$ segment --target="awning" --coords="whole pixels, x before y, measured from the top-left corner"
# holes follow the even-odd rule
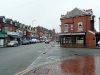
[[[14,36],[19,36],[19,33],[17,32],[9,32],[6,34]]]
[[[0,38],[5,38],[5,34],[2,32],[0,32]]]
[[[58,34],[61,35],[85,35],[85,33],[60,33],[62,34]]]

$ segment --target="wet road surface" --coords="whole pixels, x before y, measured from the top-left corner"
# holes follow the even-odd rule
[[[45,54],[41,55],[41,57],[38,57],[40,58],[36,60],[34,64],[34,61],[33,64],[30,65],[31,69],[31,70],[23,74],[18,74],[21,75],[99,75],[100,73],[100,49],[96,49],[80,48],[64,48],[56,47],[56,46],[51,49]]]
[[[100,73],[100,61],[96,60],[98,57],[88,56],[79,56],[77,57],[76,57],[65,60],[53,63],[46,64],[41,66],[37,67],[35,71],[34,69],[29,72],[23,75],[99,75]],[[100,57],[99,58],[100,60]]]
[[[0,75],[13,75],[18,72],[25,69],[35,60],[36,60],[36,59],[41,53],[45,51],[45,48],[49,48],[50,46],[43,43],[36,43],[38,44],[23,45],[16,47],[10,47],[4,48],[0,48]]]

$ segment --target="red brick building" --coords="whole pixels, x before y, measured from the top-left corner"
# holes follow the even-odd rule
[[[96,31],[94,27],[94,18],[95,16],[93,14],[92,9],[86,10],[82,10],[80,9],[77,8],[73,9],[73,10],[69,12],[68,11],[66,15],[62,15],[60,19],[61,21],[61,26],[60,24],[61,29],[60,40],[60,45],[63,47],[84,47],[95,48],[96,46],[96,40],[95,33]]]

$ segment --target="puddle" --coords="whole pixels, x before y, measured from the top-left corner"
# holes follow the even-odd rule
[[[64,60],[66,59],[53,63],[46,64],[39,67],[37,67],[39,68],[34,71],[36,72],[33,71],[29,73],[33,73],[32,74],[33,75],[100,75],[100,56],[84,55],[86,56],[79,56],[75,57],[77,56]],[[49,59],[55,59],[58,57],[52,57],[54,56],[47,58]],[[24,74],[27,75],[31,75],[31,74],[27,73],[29,74]]]

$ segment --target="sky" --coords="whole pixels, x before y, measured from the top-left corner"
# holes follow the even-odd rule
[[[77,7],[78,8],[87,10],[85,9],[92,9],[95,16],[96,16],[95,19],[95,27],[98,32],[99,28],[99,23],[100,11],[100,7],[99,9],[100,4],[99,0],[1,0],[0,3],[0,16],[5,16],[7,18],[13,18],[11,19],[16,20],[26,25],[31,25],[33,27],[38,26],[42,26],[48,29],[55,29],[56,32],[60,32],[60,27],[59,25],[61,24],[60,19],[61,15],[64,15],[68,12],[66,11],[70,11]]]

